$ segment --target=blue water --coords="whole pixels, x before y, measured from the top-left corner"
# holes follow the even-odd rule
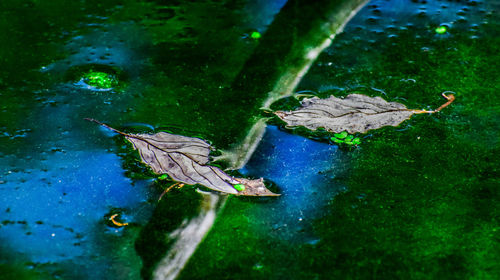
[[[346,154],[336,146],[312,140],[281,130],[275,126],[268,126],[261,142],[250,160],[241,171],[246,176],[263,177],[268,181],[273,182],[279,189],[280,197],[260,207],[252,208],[251,215],[257,216],[253,219],[261,230],[269,231],[270,236],[296,243],[315,242],[316,238],[310,229],[311,221],[324,215],[323,209],[326,205],[336,194],[345,190],[345,186],[340,178],[348,171],[349,162]]]

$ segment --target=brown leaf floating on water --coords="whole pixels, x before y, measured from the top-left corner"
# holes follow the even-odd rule
[[[90,121],[95,122],[113,131],[122,135],[133,144],[134,149],[138,150],[142,161],[146,164],[157,174],[167,174],[175,181],[185,184],[191,185],[200,184],[210,189],[225,193],[240,195],[255,196],[275,196],[280,195],[271,192],[265,187],[262,179],[252,180],[241,178],[235,178],[227,174],[218,167],[207,165],[209,162],[209,154],[212,148],[208,143],[198,138],[176,135],[164,132],[160,132],[155,134],[128,134],[117,130],[105,124],[93,119],[85,119]],[[241,191],[236,190],[233,186],[243,184],[244,186]]]
[[[407,109],[405,105],[395,102],[388,102],[380,97],[371,97],[359,94],[351,94],[343,98],[339,98],[332,96],[325,99],[321,99],[317,97],[307,98],[301,101],[301,107],[293,111],[276,111],[275,114],[281,119],[286,122],[288,127],[303,126],[311,130],[322,128],[330,132],[339,133],[346,130],[349,134],[358,133],[364,133],[370,130],[386,126],[396,126],[408,119],[414,114],[429,113],[434,113],[439,111],[450,104],[456,98],[451,94],[447,96],[443,93],[443,95],[448,101],[437,109],[432,111]]]

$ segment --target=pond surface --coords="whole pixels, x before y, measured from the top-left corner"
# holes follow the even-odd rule
[[[263,178],[282,196],[275,198],[248,198],[218,195],[196,186],[173,190],[158,201],[161,192],[173,182],[158,179],[121,137],[83,119],[90,116],[127,132],[167,131],[207,139],[216,147],[227,152],[246,135],[260,116],[269,117],[257,108],[268,92],[236,91],[230,89],[260,41],[267,40],[266,31],[287,1],[173,1],[167,4],[157,1],[24,1],[3,0],[0,9],[0,272],[9,279],[242,279],[430,279],[495,279],[500,272],[500,182],[499,178],[500,102],[499,96],[500,26],[498,1],[370,1],[320,55],[295,90],[323,97],[357,92],[403,103],[409,108],[434,109],[443,103],[441,92],[454,92],[457,101],[436,115],[418,115],[396,127],[382,128],[360,136],[361,144],[355,147],[335,144],[322,134],[307,134],[300,130],[290,130],[274,119],[269,121],[259,145],[245,166],[235,172],[251,178]],[[84,78],[98,70],[117,79],[111,88],[99,88]],[[291,109],[299,103],[291,96],[279,101],[270,108]],[[113,215],[129,226],[117,227],[108,219]],[[276,53],[289,47],[277,44],[269,50]]]

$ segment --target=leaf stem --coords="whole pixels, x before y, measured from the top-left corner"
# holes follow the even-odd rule
[[[448,101],[435,110],[434,111],[434,112],[438,112],[449,105],[455,100],[455,96],[453,94],[445,95],[446,92],[450,92],[448,91],[442,93],[442,96],[448,100]]]
[[[110,130],[125,136],[129,136],[130,138],[130,135],[126,133],[122,132],[103,123],[97,120],[90,118],[83,118],[86,120],[92,122],[94,122]]]
[[[446,95],[445,93],[449,92],[451,91],[446,91],[442,93],[442,96],[448,100],[447,102],[441,105],[441,106],[434,110],[429,111],[427,110],[413,110],[416,114],[429,113],[435,113],[440,111],[449,105],[455,100],[455,96],[452,94]]]

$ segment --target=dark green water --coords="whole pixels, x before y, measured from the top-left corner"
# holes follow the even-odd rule
[[[440,92],[454,91],[457,101],[438,114],[416,116],[396,128],[384,128],[361,136],[362,144],[352,149],[302,137],[299,131],[287,131],[271,125],[251,160],[238,172],[272,181],[282,197],[261,199],[230,197],[216,217],[215,224],[182,271],[179,279],[497,279],[500,274],[500,184],[498,166],[500,118],[499,86],[500,26],[498,1],[371,1],[320,56],[296,90],[313,91],[319,96],[344,95],[354,91],[403,103],[410,108],[434,109],[443,103]],[[176,133],[208,139],[218,148],[227,148],[242,138],[258,112],[251,108],[252,101],[263,99],[267,93],[233,92],[228,89],[259,41],[248,36],[255,29],[263,33],[285,1],[220,1],[163,3],[159,1],[4,1],[0,3],[0,271],[7,279],[149,279],[173,242],[169,235],[200,212],[203,197],[189,186],[168,194],[160,203],[156,200],[168,182],[158,182],[124,140],[82,119],[90,116],[128,132],[167,129]],[[108,92],[80,86],[73,77],[91,66],[120,74],[120,86]],[[114,228],[108,219],[114,213],[130,226]],[[435,27],[446,25],[447,33],[436,34]],[[290,107],[297,102],[287,99],[279,106]]]

